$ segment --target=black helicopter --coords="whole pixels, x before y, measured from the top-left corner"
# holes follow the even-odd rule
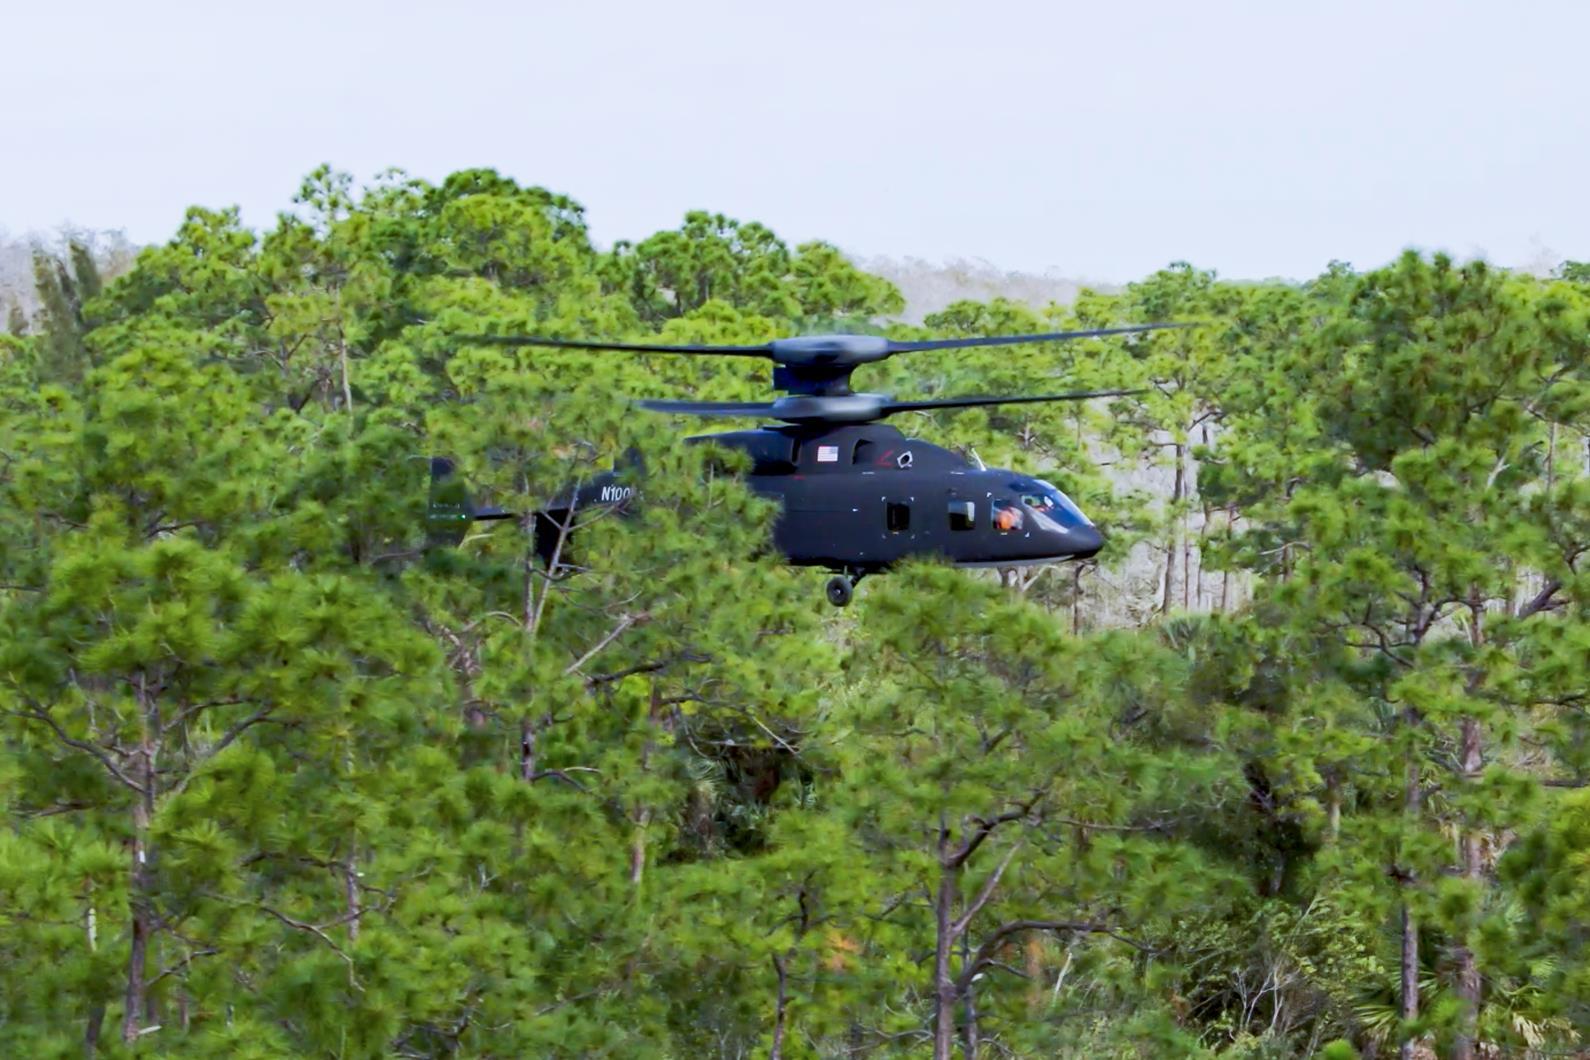
[[[834,606],[848,605],[858,580],[914,555],[939,555],[960,566],[1006,568],[1092,557],[1103,546],[1100,531],[1063,492],[1048,482],[1014,471],[990,468],[878,422],[895,413],[1120,396],[1135,390],[1100,390],[1026,396],[976,396],[931,400],[903,400],[850,390],[853,369],[900,353],[1093,338],[1186,326],[1177,323],[1143,325],[1026,335],[914,341],[846,334],[781,338],[759,345],[656,345],[496,335],[459,336],[465,343],[641,353],[761,357],[774,362],[774,387],[787,394],[769,402],[639,401],[648,410],[706,416],[767,418],[780,424],[690,437],[686,443],[706,442],[746,452],[752,464],[746,480],[755,492],[782,502],[772,541],[791,564],[822,567],[838,573],[827,582],[827,597]],[[535,549],[548,569],[568,563],[568,540],[576,511],[631,504],[634,492],[625,469],[614,467],[534,513]],[[500,508],[476,508],[446,458],[433,458],[429,523],[434,539],[459,541],[470,521],[516,517]]]

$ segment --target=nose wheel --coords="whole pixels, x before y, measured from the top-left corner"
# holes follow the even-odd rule
[[[849,604],[853,596],[853,584],[847,576],[837,575],[830,578],[826,585],[826,593],[828,601],[835,607],[843,607]]]
[[[846,607],[851,601],[854,594],[854,589],[861,579],[861,572],[851,574],[838,574],[830,578],[826,585],[826,595],[829,602],[836,607]]]

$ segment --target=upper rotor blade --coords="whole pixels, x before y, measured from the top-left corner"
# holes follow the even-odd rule
[[[919,411],[987,406],[1080,400],[1102,397],[1111,397],[1142,393],[1143,389],[1111,389],[1113,390],[1081,391],[1047,395],[1007,396],[974,396],[934,400],[887,402],[881,406],[884,415],[908,411]]]
[[[459,335],[457,339],[470,343],[516,347],[524,346],[648,353],[662,353],[770,357],[772,351],[768,344],[750,346],[694,344],[642,344],[546,338],[533,336]]]
[[[1197,326],[1191,323],[1151,323],[1149,324],[1012,336],[973,337],[954,339],[890,342],[890,353],[1010,345],[1049,341],[1060,341],[1135,333],[1166,329],[1176,329]]]
[[[457,335],[458,340],[469,343],[515,347],[539,347],[622,352],[765,357],[790,366],[813,366],[852,367],[904,352],[998,346],[1101,337],[1196,326],[1190,323],[1152,323],[1139,325],[1010,336],[990,336],[914,341],[892,341],[879,336],[839,335],[795,336],[756,345],[675,344],[633,343],[510,335]]]
[[[771,415],[775,407],[772,403],[756,402],[712,402],[647,399],[636,402],[639,407],[652,411],[711,416],[743,416],[750,417]]]

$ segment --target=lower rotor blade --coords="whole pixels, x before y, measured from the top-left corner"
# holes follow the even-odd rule
[[[457,335],[459,341],[473,344],[518,347],[539,347],[646,353],[663,353],[767,357],[771,355],[771,347],[767,344],[752,346],[739,345],[669,344],[642,344],[505,335]]]
[[[734,416],[749,417],[766,416],[772,414],[774,407],[773,403],[757,402],[706,402],[648,399],[637,402],[638,406],[651,411],[709,416]]]
[[[920,411],[1014,404],[1084,400],[1102,397],[1112,397],[1143,393],[1143,389],[1112,389],[1114,390],[1081,391],[1047,395],[1009,396],[972,396],[957,398],[918,401],[888,402],[882,406],[882,415],[908,411]]]

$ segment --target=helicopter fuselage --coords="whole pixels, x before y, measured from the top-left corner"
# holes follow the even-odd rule
[[[823,567],[838,573],[827,586],[830,602],[843,606],[857,580],[915,556],[937,556],[964,567],[1012,568],[1092,557],[1103,545],[1098,529],[1062,491],[1047,482],[1014,471],[986,468],[948,450],[876,422],[856,425],[772,426],[689,437],[686,444],[709,444],[747,454],[751,468],[741,472],[752,491],[780,503],[771,543],[793,565]],[[638,498],[631,469],[613,469],[583,483],[531,516],[535,553],[548,570],[575,567],[570,542],[578,513],[596,508],[629,509]],[[431,491],[427,517],[431,543],[458,545],[471,521],[520,518],[509,510],[476,507],[447,457],[431,459]]]
[[[1047,483],[1012,471],[983,468],[942,447],[908,437],[891,426],[871,423],[837,427],[778,426],[694,436],[687,443],[717,445],[746,452],[753,463],[745,481],[757,494],[780,501],[782,509],[773,531],[774,544],[792,564],[827,568],[854,576],[880,571],[911,556],[937,555],[963,566],[1012,567],[1091,557],[1102,547],[1099,531],[1063,493]]]

